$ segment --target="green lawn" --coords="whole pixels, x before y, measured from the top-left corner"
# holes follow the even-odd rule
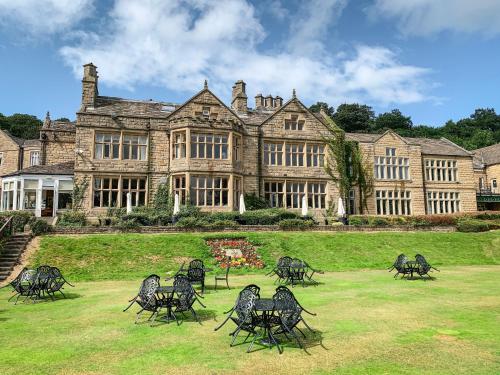
[[[278,232],[240,233],[260,245],[258,251],[268,266],[261,274],[274,265],[277,258],[284,255],[306,259],[313,266],[329,271],[341,271],[361,269],[381,269],[391,264],[399,253],[403,252],[412,258],[417,252],[425,255],[431,263],[437,266],[464,265],[491,265],[500,264],[500,231],[482,233],[439,233],[427,232],[393,233],[387,232],[365,233]],[[144,277],[152,273],[164,275],[167,270],[176,270],[183,261],[201,257],[208,265],[214,261],[203,239],[208,236],[217,236],[217,234],[185,234],[153,235],[143,234],[127,234],[72,236],[50,236],[42,238],[41,247],[32,261],[33,265],[47,264],[56,265],[67,275],[74,280],[130,280]],[[251,273],[260,272],[251,269]]]
[[[294,287],[294,292],[305,307],[317,313],[317,317],[308,317],[308,323],[319,332],[308,336],[308,354],[295,347],[287,346],[281,356],[276,349],[257,347],[255,352],[246,355],[247,344],[229,348],[230,323],[217,332],[212,330],[224,317],[222,312],[231,306],[240,288],[249,283],[256,283],[262,286],[262,296],[271,296],[275,287],[270,279],[262,275],[243,275],[232,277],[233,290],[216,291],[208,290],[205,297],[206,309],[198,308],[203,320],[202,326],[190,319],[179,326],[174,323],[151,327],[147,324],[133,325],[136,308],[121,313],[126,301],[137,292],[139,281],[78,282],[75,288],[68,290],[70,299],[15,306],[6,302],[9,292],[5,289],[0,290],[0,374],[250,374],[392,374],[481,374],[490,375],[499,373],[500,297],[498,293],[498,277],[500,266],[444,267],[435,281],[419,281],[393,280],[388,272],[375,270],[328,273],[320,277],[323,284],[316,287]]]

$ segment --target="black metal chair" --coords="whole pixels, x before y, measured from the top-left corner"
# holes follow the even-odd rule
[[[192,313],[197,322],[201,324],[197,314],[193,307],[194,302],[197,301],[202,307],[206,307],[197,297],[196,293],[188,277],[182,275],[178,275],[174,281],[174,293],[177,297],[174,297],[172,303],[175,308],[173,311],[176,320],[179,325],[179,323],[174,313],[180,313],[184,314],[184,312],[189,311]]]
[[[236,324],[236,329],[228,335],[232,336],[230,346],[233,346],[236,339],[240,332],[243,331],[248,333],[243,343],[253,334],[253,339],[247,351],[249,353],[258,334],[256,330],[258,326],[258,318],[254,312],[255,301],[259,298],[259,294],[254,291],[260,291],[260,289],[254,285],[250,285],[241,290],[235,304],[226,318],[219,326],[215,328],[215,332],[223,326],[231,319]],[[236,312],[236,317],[232,315]]]
[[[219,276],[215,275],[215,290],[217,290],[217,282],[220,281],[225,281],[228,289],[230,289],[228,281],[228,278],[230,270],[230,264],[228,263],[225,271],[224,276]]]
[[[16,305],[20,297],[27,297],[32,289],[32,286],[35,280],[37,270],[33,269],[24,268],[13,281],[9,284],[13,289],[13,295],[7,300],[10,301],[17,296],[15,303]]]
[[[306,273],[305,276],[309,281],[315,284],[318,284],[318,282],[312,278],[314,274],[324,274],[324,271],[317,269],[314,268],[305,261],[303,261],[305,265],[306,269]]]
[[[300,348],[304,348],[301,341],[294,331],[295,328],[301,333],[304,338],[306,337],[302,330],[297,326],[301,321],[312,333],[313,331],[302,316],[302,312],[305,312],[311,315],[316,315],[303,308],[289,289],[283,286],[276,288],[276,292],[273,298],[279,318],[279,327],[275,332],[275,334],[284,334],[287,338],[290,333],[298,344]]]
[[[428,274],[434,270],[440,272],[439,270],[432,266],[426,261],[425,257],[419,254],[418,253],[415,257],[415,258],[418,264],[418,268],[416,270],[418,274],[422,277],[426,275],[430,278],[433,278]]]
[[[405,254],[400,254],[393,265],[392,269],[396,269],[397,273],[394,276],[395,279],[400,273],[404,279],[405,275],[411,274],[411,270],[407,265],[408,259]]]
[[[292,288],[297,283],[301,283],[303,287],[304,285],[305,287],[304,278],[306,273],[306,269],[305,264],[301,259],[295,258],[291,261],[289,269],[289,278],[288,278],[292,285]]]
[[[205,269],[204,265],[202,261],[198,259],[197,259],[190,261],[189,267],[187,271],[187,276],[189,280],[189,282],[193,285],[200,284],[201,288],[201,293],[203,294],[204,293],[205,283]]]
[[[47,265],[42,265],[37,268],[35,276],[33,281],[31,284],[31,288],[27,294],[25,300],[30,299],[34,301],[40,299],[45,296],[47,292],[48,286],[51,281],[50,270],[51,272],[51,267]]]
[[[66,280],[57,267],[51,267],[49,271],[49,279],[46,291],[53,301],[56,293],[57,292],[61,293],[64,298],[66,298],[65,294],[63,293],[62,289],[64,289],[64,285],[67,284],[72,287],[75,287]]]
[[[145,310],[152,313],[148,320],[152,325],[154,321],[158,315],[162,307],[164,307],[163,301],[157,298],[156,293],[157,288],[160,286],[160,276],[153,274],[144,279],[141,285],[141,288],[137,297],[133,301],[132,303],[136,302],[141,308],[137,313],[135,323],[137,324],[141,315]],[[125,311],[129,308],[128,308],[123,311]]]
[[[276,281],[280,283],[285,283],[289,282],[290,274],[290,266],[292,262],[292,258],[287,256],[286,256],[279,259],[276,269],[276,273],[277,277]]]

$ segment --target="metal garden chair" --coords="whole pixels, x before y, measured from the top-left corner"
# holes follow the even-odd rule
[[[183,314],[183,316],[185,311],[190,311],[198,323],[202,324],[201,323],[196,312],[193,307],[194,302],[198,302],[203,308],[207,307],[198,299],[195,291],[188,277],[180,275],[175,278],[174,285],[174,293],[176,296],[172,301],[175,308],[173,311],[174,315],[179,312]],[[178,325],[180,323],[177,321]]]

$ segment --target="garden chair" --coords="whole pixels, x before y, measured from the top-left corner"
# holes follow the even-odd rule
[[[50,273],[51,267],[47,265],[42,265],[37,268],[35,276],[31,284],[31,287],[24,300],[30,299],[35,300],[44,297],[51,279],[50,278]]]
[[[225,276],[219,276],[215,275],[215,290],[217,290],[217,282],[220,281],[225,281],[228,289],[230,289],[228,282],[228,278],[230,269],[230,263],[228,262],[224,275]]]
[[[415,258],[418,264],[417,273],[422,277],[426,275],[430,278],[432,278],[429,274],[430,271],[431,273],[433,269],[439,272],[441,272],[439,270],[433,267],[426,261],[425,257],[419,254],[418,253],[415,257]]]
[[[199,284],[201,285],[201,289],[202,289],[201,293],[203,294],[204,293],[205,281],[205,270],[204,265],[202,261],[198,259],[195,259],[190,262],[187,272],[187,276],[189,280],[192,285]]]
[[[160,285],[160,277],[154,274],[149,276],[142,282],[140,291],[138,295],[133,302],[136,302],[141,308],[137,313],[136,317],[135,324],[137,324],[143,312],[147,311],[152,313],[148,320],[152,325],[162,307],[164,307],[163,301],[157,298],[156,294],[156,290]]]
[[[260,288],[256,289],[254,285],[250,285],[244,288],[239,294],[234,307],[230,311],[229,315],[226,318],[219,326],[215,328],[215,332],[223,326],[231,319],[236,324],[236,329],[228,335],[232,336],[230,346],[233,346],[238,334],[243,331],[248,333],[243,343],[253,334],[253,339],[247,351],[248,353],[250,351],[257,336],[256,328],[258,327],[258,318],[255,313],[254,308],[255,302],[260,296],[254,292],[260,290]],[[236,316],[232,316],[235,312]]]
[[[407,267],[408,258],[404,254],[400,254],[397,258],[394,264],[392,269],[396,269],[397,273],[394,276],[395,279],[399,274],[402,274],[402,279],[406,275],[410,274],[411,270]]]
[[[293,288],[297,282],[303,283],[302,284],[302,286],[305,286],[304,282],[304,278],[306,273],[305,265],[303,261],[297,258],[294,258],[290,264],[289,273],[289,280],[291,283]]]
[[[53,301],[56,292],[60,292],[65,299],[66,297],[62,290],[65,284],[67,284],[72,287],[75,287],[66,280],[57,267],[51,267],[49,271],[49,281],[47,287],[47,293]]]
[[[27,296],[31,289],[36,275],[36,270],[33,269],[23,268],[23,270],[19,273],[17,277],[6,286],[10,285],[13,289],[13,295],[7,300],[10,301],[17,296],[15,303],[15,305],[21,296]]]
[[[178,324],[177,318],[175,317],[175,313],[181,312],[184,316],[184,312],[189,311],[192,313],[197,322],[201,324],[197,314],[193,307],[194,302],[197,301],[203,308],[207,308],[198,298],[188,277],[179,275],[179,276],[175,278],[174,285],[174,293],[176,296],[173,300],[173,304],[176,308],[173,310],[174,316]]]
[[[267,274],[266,272],[266,276],[272,276],[277,274],[277,270],[279,265],[281,264],[283,257],[280,257],[277,262],[275,267],[270,271]]]
[[[302,316],[302,312],[306,312],[312,315],[316,315],[309,312],[303,308],[289,289],[283,286],[280,286],[273,297],[278,315],[279,319],[279,327],[275,332],[275,334],[284,334],[287,338],[290,333],[297,342],[300,348],[304,348],[299,338],[296,334],[294,330],[298,330],[304,338],[306,337],[302,330],[297,326],[301,321],[312,333],[313,331]]]
[[[249,290],[259,298],[260,298],[260,287],[254,284],[250,284],[248,285],[242,289],[242,291],[247,290]],[[236,303],[231,309],[223,313],[226,314],[227,314],[233,311],[236,305]],[[237,300],[236,301],[237,303]]]
[[[312,278],[315,273],[320,274],[324,274],[324,271],[316,269],[311,266],[306,262],[304,260],[304,264],[306,268],[306,272],[305,276],[309,281],[315,283],[313,284],[318,284],[318,282],[317,281],[312,279]],[[308,273],[309,272],[311,273]]]
[[[275,283],[276,281],[280,283],[286,283],[289,281],[290,275],[290,266],[292,261],[291,257],[286,256],[279,259],[276,269],[277,280],[276,278]]]

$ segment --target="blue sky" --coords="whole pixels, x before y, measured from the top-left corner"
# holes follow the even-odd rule
[[[379,113],[399,108],[417,124],[442,125],[446,120],[466,117],[479,107],[495,107],[499,112],[500,62],[500,0],[311,0],[306,2],[291,0],[162,0],[0,0],[0,112],[8,115],[17,112],[34,114],[42,118],[49,109],[53,118],[66,117],[73,119],[80,103],[82,64],[91,61],[99,67],[101,95],[183,102],[202,88],[203,80],[208,79],[210,88],[225,101],[229,102],[232,83],[239,79],[246,80],[250,106],[256,93],[279,95],[288,100],[294,87],[300,99],[307,105],[324,100],[334,107],[345,102],[358,102],[370,105]]]

